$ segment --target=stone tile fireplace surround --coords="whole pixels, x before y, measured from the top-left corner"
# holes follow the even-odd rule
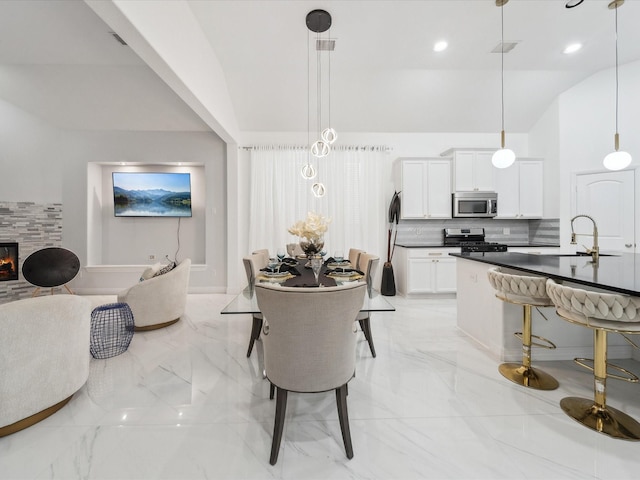
[[[19,244],[19,280],[0,282],[0,304],[24,298],[30,297],[35,287],[23,279],[21,269],[24,261],[31,253],[46,247],[61,247],[62,233],[62,204],[37,204],[30,202],[6,202],[0,201],[0,243],[9,242],[15,242]]]

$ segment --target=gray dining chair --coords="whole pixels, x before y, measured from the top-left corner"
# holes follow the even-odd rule
[[[359,257],[360,270],[364,273],[365,280],[368,292],[370,294],[373,288],[373,284],[378,268],[380,258],[374,254],[361,253]],[[357,318],[357,319],[368,343],[371,353],[374,358],[376,357],[376,352],[373,340],[370,323],[370,312],[359,312]]]
[[[269,250],[267,249],[259,249],[252,252],[252,255],[259,255],[261,260],[260,260],[259,264],[260,268],[263,268],[267,266],[269,262],[270,256]]]
[[[365,253],[365,251],[360,249],[350,248],[349,250],[348,259],[352,267],[356,269],[360,269],[360,259],[361,255]]]
[[[276,407],[270,462],[275,466],[280,448],[286,411],[288,392],[313,393],[335,390],[339,421],[347,457],[352,459],[353,455],[347,408],[347,384],[354,375],[356,355],[355,319],[363,303],[366,287],[364,283],[357,282],[342,286],[318,288],[305,288],[287,287],[271,284],[256,284],[257,305],[264,316],[262,337],[266,377],[277,390]]]
[[[243,257],[243,262],[249,288],[252,293],[255,287],[255,280],[260,270],[263,259],[261,254],[253,254],[247,257]],[[252,327],[249,344],[247,352],[247,357],[250,357],[254,346],[255,341],[259,339],[263,323],[263,315],[259,313],[252,316]]]

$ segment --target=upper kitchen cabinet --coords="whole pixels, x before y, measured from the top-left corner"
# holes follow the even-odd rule
[[[495,191],[494,169],[491,162],[491,158],[496,149],[462,149],[452,148],[442,153],[441,156],[451,158],[453,169],[453,182],[452,186],[454,191]]]
[[[498,194],[498,218],[521,218],[525,219],[542,218],[543,214],[543,159],[517,159],[511,167],[500,169],[495,169],[496,190]]]
[[[406,219],[442,219],[451,218],[451,163],[449,159],[435,158],[399,159],[401,200],[401,218]]]

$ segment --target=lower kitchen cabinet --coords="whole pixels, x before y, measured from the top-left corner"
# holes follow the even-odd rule
[[[448,256],[448,252],[458,252],[459,248],[444,249],[422,248],[398,248],[394,260],[394,270],[396,274],[396,282],[398,293],[402,295],[456,293],[456,258]]]

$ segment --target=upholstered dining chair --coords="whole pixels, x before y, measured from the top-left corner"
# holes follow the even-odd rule
[[[339,421],[347,457],[352,459],[353,455],[347,408],[347,384],[354,375],[356,355],[355,319],[363,303],[366,287],[365,283],[355,282],[344,286],[317,288],[285,287],[273,284],[257,284],[255,288],[259,307],[264,316],[263,339],[265,370],[267,378],[277,389],[276,408],[270,462],[273,466],[277,461],[283,432],[288,392],[313,393],[335,390]]]
[[[299,256],[300,255],[304,255],[304,250],[303,252],[302,248],[299,243],[288,243],[286,246],[287,254],[291,257]]]
[[[370,293],[373,288],[373,283],[378,267],[380,258],[374,254],[361,253],[359,257],[360,270],[364,273],[365,279],[367,286],[368,293]],[[371,353],[374,358],[376,357],[376,352],[372,336],[370,321],[370,312],[359,312],[357,318],[358,321],[368,343]]]
[[[249,288],[253,291],[255,284],[255,280],[260,270],[263,259],[261,254],[253,254],[247,257],[243,257],[243,263]],[[259,313],[252,316],[252,327],[249,345],[247,352],[247,357],[250,357],[255,341],[259,339],[263,323],[263,315]]]
[[[360,249],[350,248],[349,250],[348,259],[353,269],[360,269],[360,260],[361,254],[365,253],[365,251]]]
[[[259,255],[261,260],[260,259],[259,268],[263,268],[267,266],[270,258],[270,254],[268,249],[259,249],[252,252],[252,255]]]

